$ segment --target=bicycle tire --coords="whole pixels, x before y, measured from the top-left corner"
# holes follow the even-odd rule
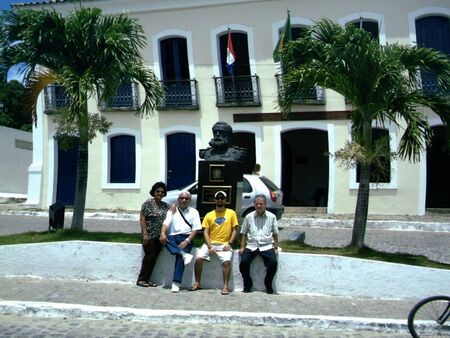
[[[450,296],[438,295],[425,298],[418,302],[411,310],[408,316],[408,328],[411,334],[414,338],[431,337],[441,337],[443,336],[450,337],[450,328],[448,323],[439,324],[437,320],[446,310],[448,314],[450,303]]]

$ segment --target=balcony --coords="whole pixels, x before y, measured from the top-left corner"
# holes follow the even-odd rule
[[[259,77],[255,75],[251,76],[235,76],[213,77],[215,83],[216,93],[216,107],[236,107],[257,106],[261,106],[261,103],[259,91]]]
[[[436,75],[432,72],[421,71],[421,75],[422,89],[425,94],[440,94],[444,93],[442,89],[439,85],[437,81]],[[445,94],[450,95],[450,92],[445,92]]]
[[[44,113],[49,114],[55,113],[56,110],[63,108],[68,108],[70,101],[70,99],[64,87],[60,85],[54,84],[56,85],[50,85],[44,88],[44,94],[45,108]]]
[[[198,96],[197,80],[167,80],[165,81],[160,81],[161,84],[164,90],[164,97],[160,103],[158,107],[159,110],[173,110],[177,109],[184,110],[194,110],[199,109]]]
[[[118,89],[117,94],[113,96],[106,102],[99,99],[99,109],[104,111],[107,110],[138,110],[139,106],[139,88],[138,83],[134,82],[127,81],[122,83]],[[101,93],[101,89],[99,89],[99,93]]]
[[[293,104],[308,105],[321,105],[325,104],[325,100],[324,89],[323,87],[315,86],[317,87],[304,88],[301,92],[298,97],[293,100]],[[275,77],[276,77],[278,92],[278,100],[281,101],[284,96],[284,85],[281,74],[276,74]]]

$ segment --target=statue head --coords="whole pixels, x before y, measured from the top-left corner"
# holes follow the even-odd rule
[[[212,128],[213,134],[213,138],[209,143],[210,146],[214,148],[221,149],[226,149],[230,146],[231,140],[232,130],[231,126],[227,123],[222,121],[219,121],[214,124]]]

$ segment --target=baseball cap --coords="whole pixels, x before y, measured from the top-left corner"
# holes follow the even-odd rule
[[[218,195],[222,194],[226,199],[227,195],[224,191],[217,191],[214,196],[215,199],[216,197],[217,199]]]

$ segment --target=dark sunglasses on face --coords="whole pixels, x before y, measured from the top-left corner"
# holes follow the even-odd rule
[[[218,196],[214,199],[219,200],[224,200],[227,199],[223,196]]]
[[[191,198],[187,197],[179,197],[179,200],[188,200]]]

